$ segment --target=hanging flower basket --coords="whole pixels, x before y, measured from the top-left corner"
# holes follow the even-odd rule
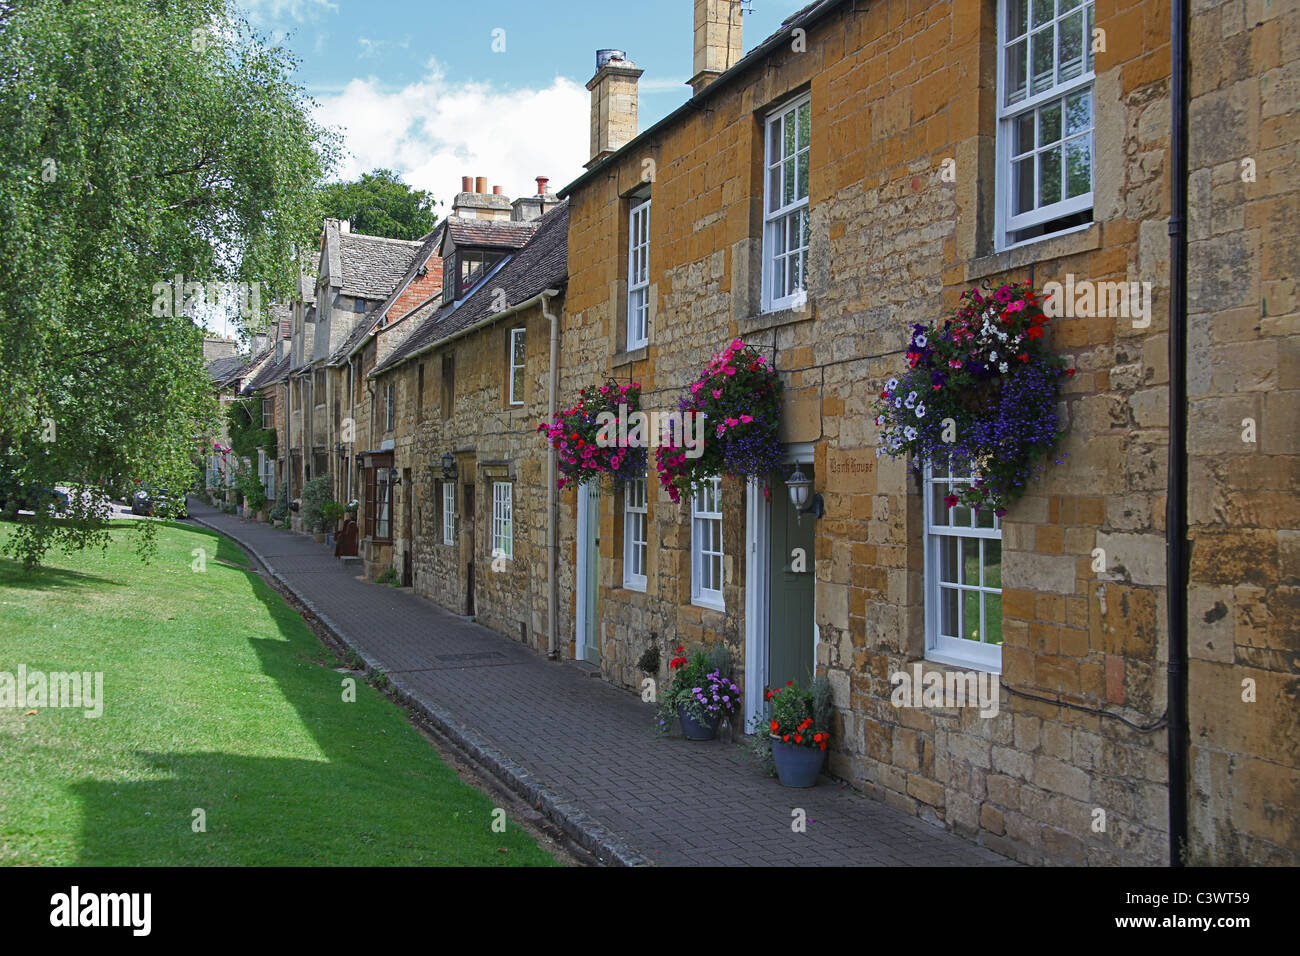
[[[956,314],[930,326],[915,323],[907,354],[908,370],[888,381],[874,406],[881,431],[877,455],[912,456],[913,467],[920,473],[927,464],[948,465],[974,480],[944,500],[948,507],[991,508],[1000,517],[1042,471],[1042,458],[1056,449],[1061,433],[1056,413],[1060,382],[1076,372],[1064,359],[1049,352],[1043,345],[1043,327],[1048,320],[1029,285],[1004,285],[987,295],[974,288],[964,291]]]
[[[640,385],[636,383],[619,383],[611,380],[604,385],[584,387],[575,406],[556,413],[551,423],[543,422],[536,428],[557,451],[558,489],[571,485],[609,480],[615,487],[645,476],[647,448],[619,443],[619,423],[626,424],[624,417],[640,410]]]
[[[674,502],[696,490],[706,480],[721,475],[732,477],[764,476],[781,464],[783,452],[778,434],[782,382],[765,357],[737,338],[720,356],[715,356],[677,404],[684,420],[683,435],[694,431],[684,423],[702,415],[704,424],[702,449],[663,443],[656,451],[656,465],[661,482]]]

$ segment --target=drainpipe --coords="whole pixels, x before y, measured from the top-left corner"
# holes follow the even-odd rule
[[[1167,613],[1169,625],[1169,653],[1167,690],[1169,790],[1169,862],[1172,867],[1182,867],[1181,850],[1188,836],[1188,745],[1187,600],[1188,596],[1187,497],[1187,394],[1186,371],[1187,327],[1188,85],[1188,0],[1171,0],[1171,215],[1168,229],[1171,240],[1170,260],[1169,411],[1168,484],[1166,510]]]
[[[547,476],[547,516],[548,636],[548,660],[558,660],[558,587],[557,583],[558,553],[557,531],[558,519],[558,507],[556,491],[557,473],[557,453],[552,444],[548,443]],[[543,314],[550,322],[550,355],[548,401],[548,423],[554,421],[559,383],[558,365],[559,355],[559,317],[548,310],[549,299],[559,294],[559,289],[548,289],[541,293],[541,306]]]

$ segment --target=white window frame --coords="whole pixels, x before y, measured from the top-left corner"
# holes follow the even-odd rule
[[[778,263],[777,235],[786,232],[790,221],[798,222],[800,214],[806,224],[810,218],[809,197],[811,182],[809,162],[811,157],[810,144],[798,141],[798,111],[806,107],[809,112],[809,138],[811,138],[811,94],[804,94],[771,112],[764,123],[764,145],[762,271],[761,309],[765,312],[800,306],[806,299],[809,235],[802,236],[800,245],[788,249],[782,241],[780,257],[782,261]],[[799,194],[800,169],[808,169],[808,187],[802,197],[790,201],[782,194],[779,206],[772,190],[773,176],[788,162],[794,165],[794,194]],[[784,268],[786,258],[799,255],[802,265],[801,274],[802,284],[779,296],[775,294],[774,284],[778,275],[777,264]],[[775,156],[773,149],[773,127],[783,124],[788,116],[795,123],[796,137],[794,154]]]
[[[1057,0],[1051,23],[1031,24],[1034,0],[1027,0],[1025,33],[1016,37],[1007,37],[1009,12],[1015,0],[997,0],[997,100],[995,246],[997,252],[1087,226],[1073,226],[1054,232],[1014,242],[1014,234],[1046,222],[1092,209],[1094,205],[1096,162],[1095,128],[1096,118],[1094,57],[1091,50],[1091,37],[1095,16],[1095,0],[1083,0],[1063,13]],[[1043,206],[1038,205],[1038,163],[1036,158],[1028,160],[1035,170],[1034,208],[1018,215],[1013,213],[1013,157],[1014,127],[1019,118],[1032,111],[1037,118],[1041,107],[1052,105],[1054,101],[1061,105],[1061,136],[1055,141],[1061,150],[1061,179],[1063,192],[1067,186],[1066,140],[1086,139],[1089,149],[1091,187],[1086,193]],[[1076,76],[1064,81],[1059,80],[1059,24],[1080,9],[1083,13],[1083,70]],[[1053,84],[1033,95],[1032,37],[1036,31],[1034,27],[1053,30]],[[1026,43],[1025,96],[1012,104],[1006,104],[1008,49],[1021,42]],[[1065,98],[1088,90],[1091,115],[1088,130],[1066,135]],[[1026,155],[1036,156],[1052,146],[1039,148],[1041,120],[1035,118],[1035,149]]]
[[[513,558],[513,503],[512,499],[513,487],[512,482],[493,482],[492,529],[492,557]]]
[[[444,545],[455,545],[455,482],[447,481],[442,484],[442,536]]]
[[[648,555],[648,478],[642,477],[624,484],[624,544],[623,585],[626,589],[644,592],[647,588],[646,562]]]
[[[388,382],[385,387],[385,431],[391,431],[395,429],[396,413],[396,382]]]
[[[942,634],[941,615],[943,591],[956,590],[960,596],[957,603],[958,631],[972,630],[964,620],[967,594],[996,595],[999,602],[1004,589],[991,587],[985,582],[984,541],[1002,541],[1001,522],[991,511],[982,508],[978,517],[972,513],[967,525],[953,524],[958,508],[948,509],[942,501],[954,484],[970,483],[970,477],[935,477],[929,464],[924,473],[925,596],[926,658],[937,662],[1000,674],[1002,661],[1001,644],[986,643],[986,599],[980,599],[979,641]],[[977,562],[981,579],[973,585],[966,582],[940,582],[942,564],[941,551],[945,541],[955,538],[961,540],[961,575],[965,575],[965,549],[970,541],[981,550]]]
[[[526,365],[526,357],[521,357],[520,361],[516,363],[516,343],[517,339],[524,342],[524,346],[526,350],[525,327],[510,329],[509,336],[509,404],[513,406],[524,404],[523,392],[524,388],[524,372]],[[519,386],[517,391],[515,382],[516,372],[519,372]]]
[[[392,539],[391,517],[392,487],[390,481],[389,468],[385,467],[376,468],[375,500],[374,511],[374,539],[389,543]]]
[[[625,350],[637,349],[648,344],[650,302],[648,258],[650,242],[651,200],[647,198],[631,207],[629,214],[628,287],[626,342]]]
[[[691,496],[691,579],[693,604],[721,611],[725,609],[723,591],[725,568],[725,554],[722,537],[722,512],[720,478],[714,476]],[[718,558],[716,580],[705,572],[714,556]],[[714,546],[716,533],[716,551]]]

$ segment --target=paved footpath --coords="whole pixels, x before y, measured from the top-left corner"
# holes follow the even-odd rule
[[[190,516],[238,541],[372,667],[384,672],[406,702],[432,719],[439,729],[604,861],[636,865],[1009,865],[1008,859],[824,777],[815,789],[789,790],[761,772],[740,746],[655,735],[652,705],[569,664],[551,662],[513,640],[447,612],[412,592],[367,582],[309,537],[221,513],[192,499]],[[793,808],[806,810],[806,833],[792,831]]]

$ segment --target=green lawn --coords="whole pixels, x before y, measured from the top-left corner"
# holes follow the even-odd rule
[[[157,554],[149,564],[141,563],[128,536],[118,531],[108,553],[50,554],[50,565],[25,578],[15,562],[0,559],[0,671],[103,671],[103,716],[88,719],[79,709],[0,707],[0,865],[556,865],[556,860],[510,820],[504,833],[492,832],[493,801],[461,782],[391,702],[358,679],[355,703],[343,702],[341,666],[274,591],[247,569],[244,553],[215,533],[180,523],[160,528]],[[206,571],[192,571],[192,550],[206,549]],[[195,809],[206,813],[206,832],[193,832]],[[0,541],[12,526],[0,521]]]

